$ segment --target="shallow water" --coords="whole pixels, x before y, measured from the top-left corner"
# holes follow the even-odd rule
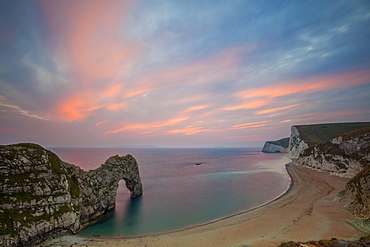
[[[110,216],[102,221],[83,230],[78,234],[88,236],[96,235],[109,237],[120,236],[128,237],[155,234],[177,230],[205,223],[257,207],[270,201],[282,194],[289,186],[290,180],[283,166],[289,161],[285,154],[267,154],[260,152],[260,149],[236,148],[169,149],[165,148],[141,149],[97,148],[51,148],[63,160],[77,165],[86,170],[95,169],[110,156],[118,154],[123,155],[130,153],[138,160],[144,193],[141,197],[130,199],[129,192],[121,180],[117,194],[116,207]],[[203,165],[194,165],[199,162]]]

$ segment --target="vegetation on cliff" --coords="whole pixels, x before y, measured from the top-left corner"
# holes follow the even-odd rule
[[[361,129],[368,127],[370,127],[370,122],[355,122],[351,123],[332,123],[320,124],[304,125],[300,125],[294,126],[298,129],[301,139],[303,140],[310,146],[329,140],[349,132]]]

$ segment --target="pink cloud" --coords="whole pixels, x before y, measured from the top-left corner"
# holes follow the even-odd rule
[[[201,110],[207,108],[211,107],[210,106],[209,104],[207,105],[202,105],[190,107],[183,111],[183,113],[195,111]]]
[[[311,93],[313,92],[347,88],[359,85],[363,85],[369,83],[370,70],[352,72],[335,75],[319,76],[306,79],[303,79],[287,81],[282,82],[257,88],[245,90],[237,93],[236,96],[243,98],[255,98],[259,97],[270,98],[275,98],[281,96],[285,96],[300,93]]]
[[[269,104],[272,100],[270,99],[257,99],[253,100],[249,100],[246,102],[242,104],[223,108],[221,109],[229,111],[230,110],[250,109],[254,109],[262,107]]]
[[[191,135],[202,132],[206,132],[213,131],[212,129],[205,129],[201,127],[189,127],[187,128],[179,129],[168,131],[169,134],[180,134]]]
[[[159,131],[163,129],[163,127],[172,126],[184,121],[188,119],[188,117],[177,117],[179,118],[175,118],[162,121],[158,121],[150,123],[129,124],[124,126],[124,127],[109,131],[107,131],[103,134],[114,134],[119,133],[125,131],[132,131],[145,130],[149,130],[144,132],[142,132],[146,134],[151,133],[155,131]]]
[[[85,119],[94,110],[105,107],[109,110],[116,110],[125,106],[119,102],[115,102],[120,95],[125,85],[120,79],[138,60],[141,49],[139,45],[130,41],[122,36],[122,29],[125,25],[125,17],[130,6],[130,1],[113,0],[108,2],[98,0],[82,1],[72,1],[67,4],[62,1],[53,1],[41,0],[41,5],[50,28],[52,44],[57,58],[67,63],[71,79],[74,83],[73,87],[74,93],[61,99],[56,112],[59,118],[72,121]]]
[[[235,125],[228,129],[233,130],[238,129],[242,129],[257,128],[262,127],[267,125],[269,121],[262,121],[258,122],[254,122],[242,124]]]
[[[274,112],[283,110],[292,108],[303,105],[304,104],[306,103],[297,103],[299,104],[295,104],[282,107],[272,108],[264,110],[258,111],[257,110],[256,114],[265,114]]]
[[[172,67],[167,64],[166,67],[158,68],[154,71],[149,71],[144,75],[135,78],[132,82],[133,86],[125,97],[130,97],[156,90],[167,88],[176,87],[184,85],[187,86],[192,84],[201,85],[225,79],[231,80],[238,78],[238,69],[240,68],[240,64],[241,57],[240,52],[247,47],[236,47],[221,51],[209,57],[202,60],[182,65]],[[203,97],[206,95],[202,95],[198,97]]]
[[[3,129],[0,129],[0,132],[11,132],[17,130],[14,128],[7,128]]]
[[[94,125],[97,126],[103,125],[108,123],[108,121],[104,121],[106,120],[98,122]]]

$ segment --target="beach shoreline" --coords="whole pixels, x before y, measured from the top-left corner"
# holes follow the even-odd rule
[[[332,176],[327,173],[313,170],[287,163],[286,168],[291,179],[291,184],[285,193],[269,203],[248,211],[236,214],[201,225],[162,234],[129,238],[92,238],[75,235],[64,236],[46,242],[40,246],[103,246],[107,247],[112,246],[247,246],[275,246],[282,242],[295,241],[305,241],[336,238],[347,240],[359,238],[359,234],[350,226],[346,223],[346,219],[353,220],[354,218],[349,212],[343,209],[341,204],[334,201],[335,196],[343,189],[345,184],[350,179]]]

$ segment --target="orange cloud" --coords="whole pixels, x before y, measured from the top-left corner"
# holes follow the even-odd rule
[[[146,93],[152,90],[153,90],[153,88],[147,87],[145,88],[141,88],[130,90],[124,94],[123,98],[128,99],[136,96],[139,95]]]
[[[169,131],[166,133],[173,134],[179,134],[192,135],[197,133],[204,132],[212,131],[212,129],[204,129],[200,127],[190,127],[192,128],[188,128],[173,130]]]
[[[369,83],[370,70],[364,70],[366,71],[361,71],[345,73],[336,75],[322,76],[311,78],[306,79],[296,80],[287,81],[254,89],[250,89],[239,92],[235,95],[241,98],[254,98],[258,97],[275,98],[281,96],[285,96],[298,93],[310,93],[320,91],[330,90],[337,89],[346,88]]]
[[[188,119],[188,117],[178,117],[180,118],[169,119],[171,120],[157,122],[154,124],[152,125],[155,127],[159,127],[170,126],[180,122],[184,121]]]
[[[235,125],[228,129],[238,129],[255,128],[265,126],[266,126],[269,121],[263,121],[259,122],[255,122],[247,123],[243,124]]]
[[[91,98],[84,96],[86,97],[84,97],[80,95],[76,95],[71,97],[67,100],[61,103],[58,107],[57,112],[59,116],[63,119],[70,121],[81,120],[85,119],[88,113],[88,111],[86,111],[86,108],[93,103]]]
[[[263,124],[269,122],[267,121],[263,121],[259,122],[254,122],[242,124],[232,126],[232,128],[236,128],[248,126]]]
[[[248,89],[237,93],[234,95],[246,101],[245,103],[227,107],[221,109],[226,110],[255,109],[268,105],[277,99],[276,98],[283,96],[288,96],[301,93],[311,93],[321,91],[327,91],[337,89],[342,89],[360,85],[369,84],[370,70],[361,71],[351,72],[334,75],[320,76],[303,79],[286,81],[256,88]],[[301,104],[294,105],[258,111],[257,114],[263,114],[275,112],[280,110],[287,109],[301,105]],[[270,117],[276,116],[280,114],[270,115]]]
[[[122,99],[114,99],[120,96],[125,84],[121,82],[122,76],[133,66],[138,62],[141,47],[137,44],[131,42],[122,36],[122,28],[125,24],[126,13],[129,9],[130,1],[112,0],[108,3],[100,0],[80,1],[72,1],[67,4],[62,1],[55,1],[41,0],[41,5],[50,28],[52,46],[58,59],[66,63],[71,79],[74,83],[73,89],[76,93],[72,96],[68,96],[61,100],[57,112],[59,117],[69,121],[85,119],[92,110],[105,107],[109,110],[115,110],[123,108]],[[85,94],[88,90],[90,99]]]
[[[103,94],[105,97],[109,98],[113,98],[120,94],[121,91],[123,86],[125,85],[122,84],[117,84],[110,86],[104,89]]]
[[[108,123],[108,121],[104,121],[106,120],[98,122],[94,125],[97,126],[98,126]]]
[[[190,107],[183,111],[183,113],[194,111],[200,110],[203,109],[210,107],[210,105],[198,105],[200,106],[196,106]]]
[[[124,131],[132,131],[145,130],[149,130],[143,133],[152,133],[152,132],[161,130],[162,128],[163,127],[175,125],[180,122],[182,122],[188,119],[188,117],[177,117],[179,118],[175,118],[163,121],[157,121],[152,123],[138,124],[127,125],[121,128],[114,130],[105,132],[104,134],[115,134]]]
[[[224,110],[232,110],[249,109],[254,109],[259,108],[266,105],[270,103],[272,101],[269,99],[265,99],[261,100],[250,100],[249,102],[238,105],[222,108]]]
[[[256,114],[263,114],[270,113],[278,111],[287,109],[299,106],[304,104],[306,103],[298,103],[300,104],[295,104],[287,106],[274,108],[258,111],[257,110]]]
[[[128,125],[122,128],[116,130],[110,131],[105,132],[104,134],[113,134],[118,133],[124,131],[131,131],[142,130],[147,128],[150,126],[147,124],[134,124],[132,125]]]

